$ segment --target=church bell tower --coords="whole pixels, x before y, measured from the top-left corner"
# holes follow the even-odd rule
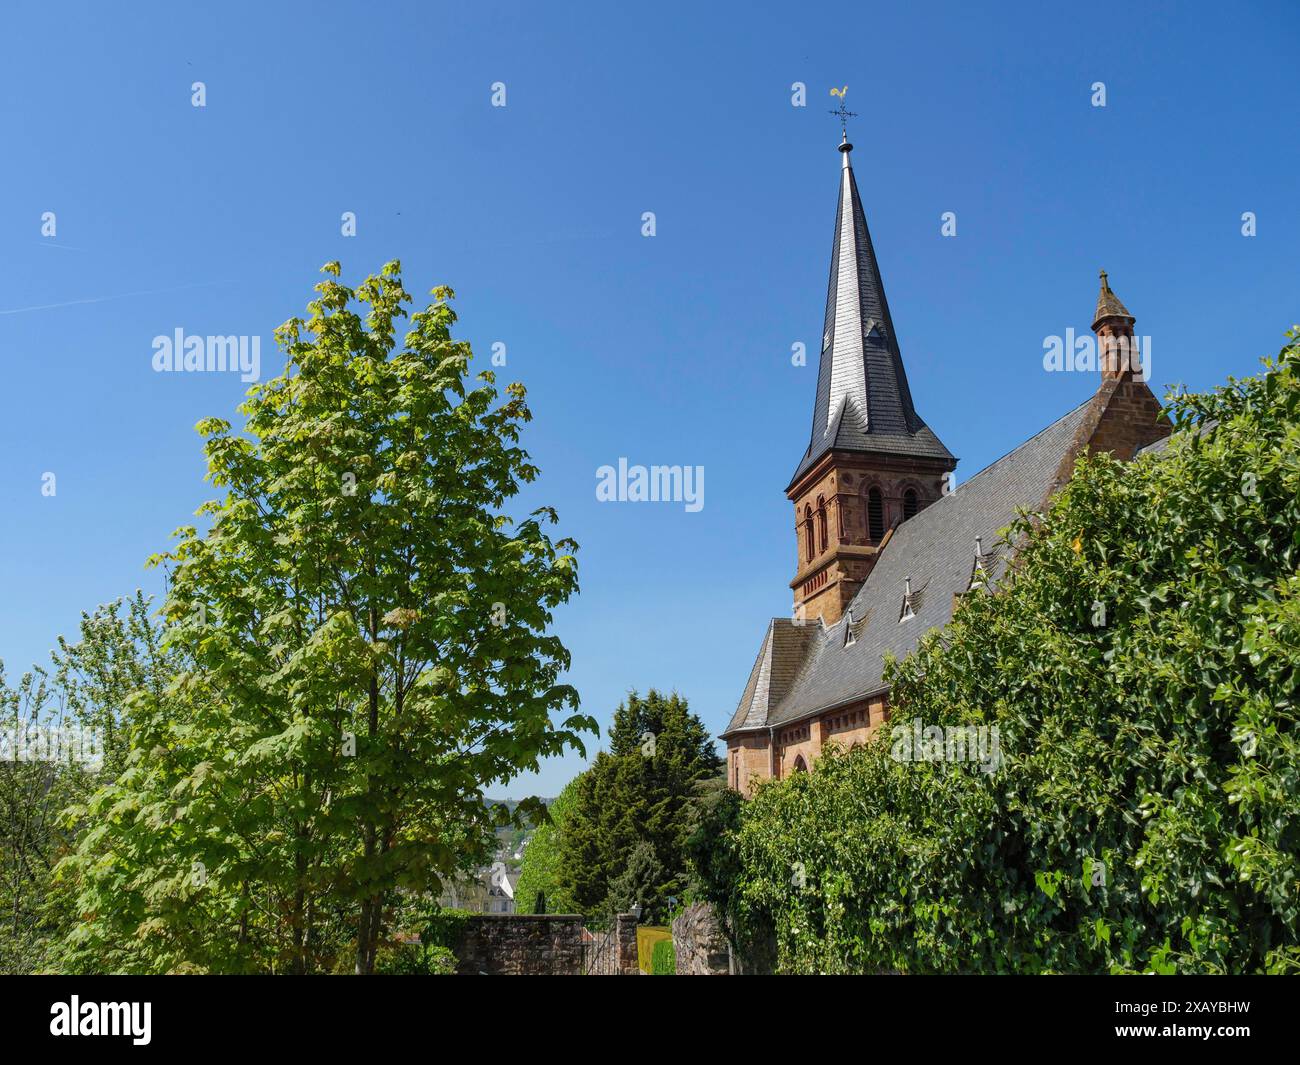
[[[846,133],[839,147],[842,169],[810,443],[785,491],[794,506],[797,561],[792,587],[796,620],[824,619],[828,625],[837,622],[865,580],[894,526],[940,498],[956,460],[915,411],[852,166],[850,145]]]

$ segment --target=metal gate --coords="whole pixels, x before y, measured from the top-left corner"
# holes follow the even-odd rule
[[[582,975],[620,975],[620,970],[617,961],[617,936],[614,928],[602,931],[593,931],[584,927],[582,939]]]

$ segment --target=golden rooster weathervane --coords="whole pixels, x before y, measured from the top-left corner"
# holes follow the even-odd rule
[[[856,113],[846,109],[845,100],[848,86],[846,85],[841,88],[830,88],[830,95],[840,98],[840,108],[827,112],[840,118],[844,135],[847,139],[847,119],[853,117],[857,117]]]

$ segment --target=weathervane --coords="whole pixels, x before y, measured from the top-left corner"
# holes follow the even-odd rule
[[[846,85],[841,89],[830,88],[830,95],[838,97],[840,101],[840,105],[838,109],[827,112],[840,118],[842,126],[843,136],[847,141],[847,119],[853,117],[857,117],[856,113],[846,109],[845,98],[848,86]]]

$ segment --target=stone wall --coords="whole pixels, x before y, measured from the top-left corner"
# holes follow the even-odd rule
[[[673,943],[676,956],[676,975],[728,975],[730,971],[730,957],[728,945],[713,907],[707,903],[698,903],[688,908],[672,922]]]
[[[468,917],[460,941],[452,948],[458,960],[457,974],[516,975],[581,975],[583,959],[583,917],[575,915],[474,914]],[[633,939],[635,951],[635,929]]]

